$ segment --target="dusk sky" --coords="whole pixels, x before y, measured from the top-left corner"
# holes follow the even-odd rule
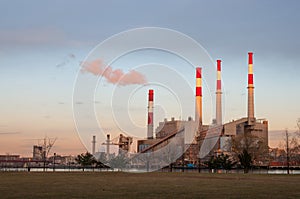
[[[32,155],[32,146],[45,136],[58,138],[52,152],[66,155],[82,153],[86,150],[79,137],[74,124],[72,105],[73,88],[78,74],[92,76],[92,74],[80,72],[80,65],[98,44],[111,36],[130,29],[146,27],[158,27],[172,29],[187,35],[202,45],[213,60],[222,59],[222,77],[224,88],[224,122],[247,116],[247,52],[254,51],[255,114],[257,118],[266,118],[269,122],[269,146],[276,147],[283,138],[281,134],[286,128],[291,132],[297,131],[296,119],[300,118],[299,92],[300,80],[300,50],[299,1],[260,0],[248,1],[231,0],[193,1],[83,1],[72,0],[58,1],[26,1],[0,0],[0,7],[0,116],[0,154],[10,153],[28,156]],[[184,64],[182,61],[172,58],[168,54],[151,51],[146,51],[131,54],[113,63],[111,68],[126,71],[153,60],[148,57],[157,57],[156,61],[160,61],[174,66],[174,70],[180,71]],[[136,114],[131,116],[138,126],[145,130],[140,137],[146,137],[146,119],[147,93],[137,92],[138,97],[132,99],[137,109]],[[161,99],[161,104],[167,107],[160,109],[157,105],[157,111],[165,112],[163,115],[169,119],[173,117],[186,119],[187,115],[172,111],[172,104]],[[110,99],[102,93],[113,85],[109,82],[104,82],[103,90],[99,91],[99,101],[94,101],[101,121],[101,100]],[[190,77],[188,84],[194,87],[193,71],[188,70],[181,75]],[[204,113],[204,122],[209,123],[212,119]],[[155,121],[156,125],[165,117],[157,117]],[[104,127],[114,132],[107,121]],[[148,80],[156,75],[144,75]],[[153,71],[158,66],[152,66]],[[79,105],[81,101],[73,102]]]

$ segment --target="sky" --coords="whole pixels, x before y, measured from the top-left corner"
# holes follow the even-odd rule
[[[83,73],[81,64],[85,61],[94,61],[98,58],[92,56],[97,45],[114,35],[130,29],[146,27],[160,27],[178,31],[192,38],[202,46],[213,60],[222,59],[223,100],[224,122],[246,116],[247,80],[247,52],[254,51],[255,112],[256,118],[266,118],[269,122],[270,146],[276,147],[283,138],[282,133],[286,128],[291,132],[297,131],[297,120],[300,116],[299,98],[300,50],[299,1],[295,0],[282,1],[276,0],[264,0],[242,1],[237,0],[187,1],[79,1],[75,0],[55,1],[30,1],[0,0],[0,7],[0,137],[0,154],[19,154],[27,156],[32,155],[32,146],[46,136],[57,139],[52,151],[64,155],[83,153],[86,149],[74,117],[73,107],[86,105],[81,101],[73,101],[73,90],[79,75],[90,81],[96,77],[89,71]],[[99,124],[104,133],[118,133],[125,127],[118,123],[123,122],[120,104],[121,94],[132,91],[128,99],[129,116],[142,133],[141,138],[146,135],[146,125],[147,89],[154,85],[135,85],[116,86],[103,77],[99,82],[95,91],[95,110]],[[147,82],[151,82],[152,78],[162,78],[163,71],[174,73],[173,77],[182,77],[187,84],[187,97],[193,92],[194,82],[193,70],[187,62],[167,52],[148,50],[143,50],[119,57],[111,65],[113,71],[119,69],[125,74],[133,69],[145,76]],[[155,125],[164,118],[186,119],[189,115],[194,116],[192,105],[187,109],[189,113],[182,113],[182,106],[189,102],[178,100],[167,87],[160,87],[156,93],[157,111]],[[204,113],[204,122],[209,123],[213,114],[212,99],[205,97],[211,101],[203,103],[208,110]],[[110,103],[114,113],[113,119],[106,116],[105,102]],[[112,127],[116,121],[119,125],[119,131]],[[91,132],[99,133],[97,129],[91,129]],[[114,100],[110,100],[113,94],[117,96]]]

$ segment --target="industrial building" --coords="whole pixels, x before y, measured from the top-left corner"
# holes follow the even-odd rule
[[[264,141],[261,143],[268,147],[268,121],[264,119],[259,119],[255,118],[254,111],[254,85],[253,62],[253,53],[249,51],[248,56],[248,104],[247,117],[245,117],[223,124],[222,119],[222,103],[221,76],[221,61],[217,59],[217,79],[216,102],[216,118],[210,128],[201,131],[199,137],[197,138],[200,146],[202,146],[202,150],[199,157],[204,158],[204,155],[219,152],[230,151],[230,148],[228,148],[228,141],[230,141],[232,137],[243,134],[247,133],[256,137]],[[209,151],[205,151],[205,149],[213,149]],[[201,153],[203,154],[201,157]]]
[[[185,160],[195,163],[198,161],[199,157],[202,158],[213,153],[226,151],[226,142],[232,137],[241,134],[248,133],[264,140],[264,144],[268,147],[268,121],[264,119],[256,119],[254,113],[254,85],[253,62],[253,53],[249,51],[248,56],[248,106],[247,117],[242,118],[223,124],[222,117],[222,94],[221,71],[221,60],[217,60],[216,102],[216,116],[211,125],[204,125],[202,121],[203,116],[202,109],[202,69],[198,67],[196,70],[196,87],[195,92],[196,96],[195,103],[196,110],[195,111],[195,122],[190,118],[186,121],[176,120],[173,118],[169,121],[160,122],[155,133],[157,141],[156,145],[165,138],[187,127],[187,124],[199,124],[197,131],[195,134],[195,139],[188,143],[185,141],[185,145],[189,147],[184,150],[186,151],[184,155]],[[141,143],[145,149],[146,140]],[[151,109],[153,115],[153,106]]]
[[[42,146],[34,145],[33,148],[33,159],[36,160],[42,160],[44,155],[43,151],[43,147]]]
[[[198,67],[196,69],[195,107],[195,121],[190,117],[186,120],[177,120],[173,118],[169,121],[166,119],[159,124],[155,131],[155,137],[154,134],[153,117],[155,116],[154,107],[154,90],[150,88],[148,95],[148,108],[147,131],[147,138],[145,139],[137,140],[136,149],[132,150],[140,154],[152,152],[162,149],[175,139],[181,149],[184,149],[184,154],[177,160],[180,160],[181,164],[188,163],[198,164],[200,160],[217,153],[224,152],[230,152],[230,148],[226,148],[226,144],[231,138],[241,134],[247,133],[265,141],[263,142],[268,148],[268,121],[264,119],[256,119],[254,112],[254,84],[253,61],[253,52],[248,52],[248,84],[247,88],[248,92],[248,105],[247,116],[233,120],[227,123],[223,123],[222,114],[222,93],[221,70],[221,60],[217,60],[216,97],[216,114],[212,124],[203,124],[202,85],[202,68]],[[131,137],[122,136],[124,137],[122,139],[130,140],[128,142],[116,143],[122,150],[129,151],[133,142]],[[108,149],[110,144],[106,142]]]

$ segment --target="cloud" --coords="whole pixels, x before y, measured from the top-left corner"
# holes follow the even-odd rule
[[[16,134],[20,134],[22,132],[0,132],[0,135],[9,135]]]
[[[122,85],[123,86],[133,84],[143,84],[147,83],[146,77],[142,74],[134,70],[129,71],[128,73],[124,73],[121,69],[117,69],[113,70],[111,66],[107,66],[99,59],[89,62],[82,62],[81,65],[82,67],[81,72],[88,72],[93,74],[97,76],[101,76],[105,78],[107,82],[114,84]]]
[[[42,28],[40,29],[24,29],[16,31],[17,30],[0,30],[0,43],[9,44],[42,44],[59,43],[64,41],[65,39],[65,34],[61,31],[57,29],[53,28]]]
[[[40,27],[42,28],[22,29],[0,29],[0,47],[5,47],[4,49],[11,47],[15,48],[19,46],[46,46],[44,45],[51,46],[68,46],[77,47],[94,45],[94,42],[90,41],[82,40],[73,40],[69,38],[63,30],[53,27]],[[70,57],[71,59],[72,53]]]

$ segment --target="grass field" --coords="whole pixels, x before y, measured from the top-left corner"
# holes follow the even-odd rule
[[[33,172],[2,172],[0,175],[0,198],[144,198],[241,198],[300,198],[300,175],[257,175],[251,174],[247,175],[243,174],[209,174],[187,173],[161,173],[157,172],[151,173],[133,173],[111,172],[77,172],[64,173],[62,172],[51,173]]]

